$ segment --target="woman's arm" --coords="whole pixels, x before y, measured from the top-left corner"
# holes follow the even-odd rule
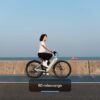
[[[53,53],[53,51],[49,49],[44,45],[42,45],[45,49],[51,53]]]

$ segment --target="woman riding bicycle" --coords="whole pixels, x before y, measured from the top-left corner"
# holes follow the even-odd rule
[[[38,53],[39,59],[40,57],[43,61],[42,65],[48,68],[49,66],[48,67],[49,64],[49,60],[52,58],[53,54],[52,56],[53,51],[51,50],[46,46],[47,34],[42,34],[40,37],[40,45]]]
[[[42,60],[42,64],[41,61],[35,60],[33,60],[27,63],[26,68],[25,70],[28,76],[32,78],[37,78],[41,76],[42,74],[49,75],[49,73],[48,73],[52,67],[53,71],[54,75],[55,75],[59,78],[65,78],[69,76],[71,72],[71,68],[70,64],[66,61],[62,60],[58,60],[57,54],[58,53],[49,49],[48,48],[46,45],[47,36],[46,34],[42,34],[40,37],[40,45],[38,53],[39,58],[43,59]],[[49,64],[48,61],[53,57],[54,57]]]

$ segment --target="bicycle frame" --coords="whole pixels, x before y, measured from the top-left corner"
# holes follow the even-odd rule
[[[48,67],[46,71],[48,72],[58,60],[58,56],[57,53],[55,54],[53,54],[53,59]],[[39,71],[46,72],[44,70],[38,69],[42,64],[38,66],[34,69],[37,71]]]
[[[58,59],[57,55],[54,55],[54,58],[51,62],[47,69],[47,72],[50,70],[57,61]]]

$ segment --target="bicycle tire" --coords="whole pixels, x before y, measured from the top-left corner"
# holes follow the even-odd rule
[[[71,73],[71,65],[66,61],[59,60],[61,61],[57,61],[54,66],[53,69],[53,71],[56,77],[61,78],[68,78],[68,77]],[[56,73],[60,73],[61,70],[58,71],[60,72],[56,71],[56,69],[58,66],[59,63],[64,63],[64,66],[67,66],[65,68],[68,68],[68,73],[67,74],[63,76],[64,75],[59,75]],[[59,65],[60,67],[64,67],[60,65]],[[64,71],[63,72],[66,70],[64,68]]]
[[[25,69],[27,76],[31,78],[36,78],[40,77],[43,73],[44,72],[38,72],[33,69],[33,71],[37,72],[37,75],[34,75],[34,73],[30,73],[32,74],[31,76],[28,70],[30,66],[30,64],[32,64],[36,63],[40,65],[41,63],[42,62],[35,60],[31,60],[33,61],[28,62]],[[36,68],[36,66],[33,67]],[[42,67],[41,68],[42,70]]]

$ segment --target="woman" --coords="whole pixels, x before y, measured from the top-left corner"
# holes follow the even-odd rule
[[[52,57],[52,55],[53,51],[51,50],[46,46],[47,34],[42,34],[40,37],[40,45],[38,53],[39,59],[40,57],[43,61],[43,66],[48,67],[49,61]]]

